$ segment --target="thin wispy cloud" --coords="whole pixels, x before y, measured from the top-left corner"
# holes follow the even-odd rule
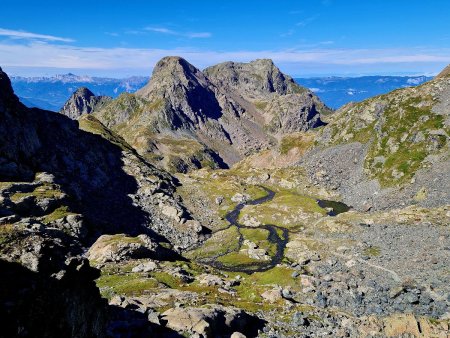
[[[150,27],[146,27],[145,30],[146,30],[159,33],[173,35],[178,35],[178,33],[172,30],[166,28]]]
[[[390,64],[401,70],[412,64],[429,64],[440,65],[450,63],[450,48],[437,50],[411,49],[344,49],[322,48],[284,50],[236,51],[219,52],[209,50],[181,49],[183,48],[167,49],[111,48],[96,48],[78,47],[34,41],[28,44],[20,44],[0,43],[0,54],[1,66],[20,67],[48,67],[66,69],[93,69],[112,70],[125,68],[130,69],[149,70],[161,58],[168,55],[180,55],[199,67],[204,67],[221,62],[231,60],[245,62],[259,58],[270,58],[287,69],[304,69],[313,67],[320,68],[335,65],[361,69],[367,65],[367,69],[377,66]]]
[[[189,38],[195,39],[193,38],[209,38],[213,35],[209,32],[183,32],[177,31],[163,27],[146,27],[145,30],[148,31],[163,34],[177,36]]]
[[[319,16],[320,15],[314,15],[316,16],[309,17],[296,23],[296,26],[300,27],[304,27],[310,24],[316,20]]]
[[[57,37],[57,36],[41,34],[23,31],[13,30],[0,28],[0,36],[5,36],[12,39],[38,40],[57,42],[74,42],[75,40],[69,38]]]
[[[280,34],[280,37],[287,37],[292,36],[295,32],[294,28],[287,31],[287,32]]]

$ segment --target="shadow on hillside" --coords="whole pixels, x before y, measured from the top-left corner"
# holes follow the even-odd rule
[[[60,184],[65,191],[77,200],[77,208],[90,222],[94,227],[93,231],[108,232],[123,232],[132,235],[143,232],[144,226],[148,221],[148,215],[140,208],[134,205],[129,195],[137,192],[139,186],[134,178],[123,171],[122,149],[100,136],[78,129],[78,123],[62,115],[36,109],[26,112],[33,117],[36,130],[42,145],[41,150],[33,154],[33,165],[36,171],[45,171],[53,174],[56,178],[56,183]]]
[[[69,270],[66,277],[59,280],[52,278],[45,274],[31,271],[19,264],[0,260],[0,318],[2,318],[2,326],[0,337],[10,338],[17,337],[76,337],[80,338],[101,337],[156,337],[178,338],[182,336],[173,330],[150,323],[145,314],[139,312],[108,305],[105,299],[101,298],[97,288],[91,279],[98,270],[91,268],[88,274]]]
[[[0,157],[18,167],[24,172],[47,172],[55,176],[55,182],[61,186],[63,191],[72,198],[74,211],[82,213],[90,225],[89,234],[92,241],[101,234],[122,232],[131,235],[142,233],[147,233],[154,238],[159,237],[145,226],[149,221],[150,215],[135,205],[129,195],[135,193],[139,188],[135,178],[127,174],[123,169],[122,149],[100,136],[79,129],[77,122],[57,113],[35,109],[28,109],[16,102],[2,112],[0,109],[0,117],[2,121],[0,125]],[[167,188],[161,182],[161,189]]]

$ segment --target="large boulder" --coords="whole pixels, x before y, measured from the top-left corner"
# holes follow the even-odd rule
[[[146,235],[140,235],[136,237],[130,237],[123,234],[119,234],[115,235],[101,235],[88,251],[88,259],[95,263],[118,262],[130,259],[147,258],[156,258],[158,255],[158,244],[153,241]]]
[[[217,335],[231,334],[237,331],[242,333],[249,337],[254,337],[263,324],[261,321],[239,309],[217,305],[210,305],[212,306],[197,308],[190,307],[184,308],[173,308],[166,311],[162,314],[162,320],[166,322],[166,326],[180,333],[187,334],[196,334],[205,337],[214,337]]]

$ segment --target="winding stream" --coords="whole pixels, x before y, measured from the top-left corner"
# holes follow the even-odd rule
[[[284,256],[284,250],[288,241],[289,234],[287,229],[271,224],[263,224],[257,227],[252,227],[241,224],[238,221],[241,210],[247,205],[257,205],[265,203],[272,200],[276,193],[265,187],[259,186],[267,192],[266,196],[238,204],[234,209],[225,215],[225,219],[229,222],[229,226],[221,231],[226,230],[235,225],[239,233],[239,240],[237,250],[231,250],[209,259],[205,263],[215,268],[226,271],[252,273],[266,271],[274,267],[281,262]],[[271,244],[276,244],[276,249],[275,254],[271,255],[271,259],[267,261],[263,260],[249,263],[238,264],[231,266],[221,263],[218,259],[233,252],[239,252],[243,245],[244,237],[240,229],[253,229],[251,230],[264,229],[270,232],[266,240]],[[350,208],[346,205],[340,202],[321,200],[316,200],[321,208],[326,208],[331,209],[327,212],[329,216],[334,216],[342,212],[347,212]]]
[[[272,244],[276,244],[276,251],[269,261],[257,261],[250,263],[231,266],[226,265],[217,260],[217,259],[234,251],[224,253],[207,262],[207,264],[216,268],[226,271],[252,273],[265,271],[271,269],[282,261],[284,254],[284,250],[288,241],[288,231],[287,229],[270,224],[263,224],[257,227],[250,227],[239,223],[238,221],[241,210],[247,205],[258,205],[272,200],[275,195],[275,192],[265,187],[260,187],[267,192],[267,195],[263,197],[238,204],[232,211],[225,215],[225,218],[230,224],[225,230],[233,226],[237,227],[239,234],[239,246],[236,252],[238,252],[242,247],[244,241],[244,237],[239,229],[253,229],[251,230],[263,229],[267,230],[269,233],[267,240]]]

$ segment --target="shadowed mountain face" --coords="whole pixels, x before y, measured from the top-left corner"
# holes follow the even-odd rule
[[[263,149],[271,148],[277,143],[276,138],[285,133],[310,129],[322,125],[319,114],[330,112],[310,91],[297,85],[289,76],[285,75],[269,60],[258,60],[248,64],[226,63],[201,71],[180,57],[166,57],[159,61],[155,67],[149,83],[133,95],[123,95],[113,101],[94,108],[92,113],[104,124],[118,133],[142,155],[149,160],[171,170],[184,172],[193,168],[208,167],[226,167],[235,163],[244,157]],[[74,116],[84,113],[73,106],[74,112],[67,111],[65,115]]]
[[[189,218],[182,206],[174,195],[175,181],[170,175],[155,168],[144,161],[119,137],[113,134],[94,118],[89,115],[77,122],[62,115],[36,109],[28,109],[21,104],[12,92],[9,80],[4,72],[0,72],[0,119],[0,171],[2,180],[7,181],[12,179],[32,181],[36,173],[45,172],[54,176],[54,182],[62,187],[64,193],[70,196],[75,209],[84,215],[92,225],[91,233],[109,231],[124,231],[131,233],[142,227],[155,230],[164,236],[169,236],[173,228],[183,228],[180,222],[181,217]],[[165,215],[169,206],[173,209],[170,216]],[[183,239],[184,244],[176,243],[182,246],[190,241]]]

